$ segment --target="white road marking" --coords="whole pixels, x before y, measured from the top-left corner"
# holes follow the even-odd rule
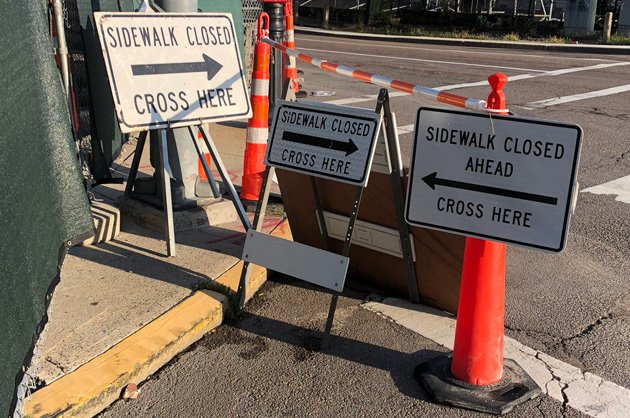
[[[462,66],[477,67],[510,70],[514,70],[536,72],[544,72],[544,70],[540,70],[517,67],[500,66],[496,65],[482,64],[468,63],[451,61],[435,60],[415,58],[369,54],[350,52],[306,48],[296,48],[300,51],[309,51],[334,54],[348,55],[375,58],[381,58],[402,60],[407,61],[422,62],[440,64],[444,64]]]
[[[569,406],[590,416],[604,418],[626,418],[630,409],[630,390],[556,359],[522,344],[511,338],[505,337],[505,357],[515,360],[532,378],[547,395],[561,402],[567,398]],[[454,342],[455,326],[455,317],[440,311],[394,298],[388,298],[381,302],[368,302],[362,305],[366,309],[389,318],[400,325],[452,350]]]
[[[579,72],[595,70],[619,66],[625,66],[630,65],[630,62],[615,62],[617,63],[603,64],[598,64],[589,66],[568,68],[548,71],[537,74],[523,74],[508,77],[508,82],[530,79],[541,77],[556,76]],[[451,90],[469,87],[488,86],[487,80],[483,80],[483,81],[453,85],[448,85],[434,88],[438,90]]]
[[[378,98],[377,93],[372,95],[366,95],[362,97],[354,97],[342,99],[337,99],[326,101],[326,103],[333,104],[342,105],[346,105],[350,104],[363,102],[370,101],[374,100]],[[388,94],[390,98],[394,97],[407,96],[410,94],[408,93],[397,91],[393,91]]]
[[[415,128],[415,124],[411,124],[409,125],[399,126],[398,129],[398,136],[406,134],[413,133]]]
[[[616,62],[614,63],[590,65],[592,66],[577,67],[548,71],[537,74],[522,74],[509,77],[508,82],[531,79],[539,77],[556,76],[578,72],[595,70],[619,66],[625,66],[630,65],[630,62]],[[435,87],[436,90],[445,91],[471,87],[479,87],[488,86],[487,79],[482,81]],[[341,104],[345,105],[370,101],[376,99],[378,95],[368,95],[361,97],[354,97],[329,101],[326,103],[337,104]],[[392,92],[389,97],[396,97],[409,96],[410,94],[402,92]],[[531,110],[535,107],[528,106],[518,106],[525,109]]]
[[[572,95],[553,98],[527,103],[523,108],[531,110],[531,109],[542,108],[577,101],[593,98],[605,96],[622,93],[630,90],[630,84],[625,85],[594,91]]]
[[[415,51],[422,50],[431,51],[450,52],[463,54],[496,55],[503,57],[507,56],[535,58],[540,58],[548,60],[552,60],[553,59],[565,61],[569,60],[586,61],[598,61],[619,62],[617,60],[598,58],[572,57],[564,55],[560,56],[556,55],[543,55],[499,52],[492,52],[485,50],[478,50],[468,49],[464,50],[458,49],[439,49],[439,47],[431,48],[416,46],[409,46],[391,45],[385,42],[383,43],[379,43],[378,46],[388,49],[411,49]],[[328,40],[319,38],[315,39],[302,38],[301,36],[296,36],[296,40],[298,45],[304,42],[314,42],[318,44],[324,43],[353,45],[366,46],[374,46],[371,41],[363,42],[337,41]]]
[[[630,175],[623,177],[597,186],[591,187],[581,191],[600,195],[604,194],[607,195],[615,195],[617,196],[615,200],[621,202],[630,204]]]

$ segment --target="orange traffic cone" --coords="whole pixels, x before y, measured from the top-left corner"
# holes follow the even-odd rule
[[[269,35],[269,15],[263,11],[258,20],[258,41],[255,48],[254,65],[252,80],[251,99],[253,115],[248,122],[242,182],[241,199],[253,201],[258,200],[265,169],[264,158],[267,146],[268,134],[270,62],[271,46],[260,41],[261,37]]]
[[[540,388],[515,361],[503,358],[504,336],[506,245],[505,244],[467,237],[465,249],[453,354],[436,358],[418,366],[414,374],[433,400],[439,403],[495,414],[504,414],[519,404],[540,395]],[[492,91],[488,97],[487,109],[506,110],[506,99],[503,90],[508,77],[497,72],[488,78]]]

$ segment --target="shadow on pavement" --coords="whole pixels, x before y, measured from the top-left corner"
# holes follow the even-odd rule
[[[310,353],[318,352],[366,366],[380,369],[389,372],[392,380],[400,392],[412,398],[426,400],[428,399],[412,375],[415,366],[444,353],[434,350],[424,349],[411,353],[400,352],[392,349],[337,335],[331,335],[329,348],[324,350],[320,348],[323,332],[294,325],[277,320],[245,312],[240,320],[226,322],[224,325],[233,329],[243,331],[290,345],[296,348],[293,355],[300,356],[301,351],[303,356],[308,357]]]

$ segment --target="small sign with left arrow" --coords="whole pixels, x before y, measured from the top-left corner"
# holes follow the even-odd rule
[[[228,13],[126,13],[101,12],[94,13],[115,107],[122,132],[130,132],[247,118],[251,116],[251,107],[245,82],[244,71],[232,16]]]
[[[381,122],[381,115],[368,110],[311,102],[294,103],[290,102],[279,102],[275,110],[274,122],[269,142],[265,163],[272,166],[305,173],[319,177],[352,184],[366,186]]]

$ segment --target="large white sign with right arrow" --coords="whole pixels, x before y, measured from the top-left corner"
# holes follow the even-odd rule
[[[245,118],[251,116],[251,108],[235,28],[231,13],[127,13],[99,12],[94,14],[117,115],[122,132],[129,132],[183,126]]]
[[[582,132],[578,125],[513,117],[497,116],[440,109],[421,108],[418,112],[415,135],[415,140],[405,214],[407,221],[411,224],[480,238],[517,244],[553,251],[562,251],[565,245],[578,166]]]

